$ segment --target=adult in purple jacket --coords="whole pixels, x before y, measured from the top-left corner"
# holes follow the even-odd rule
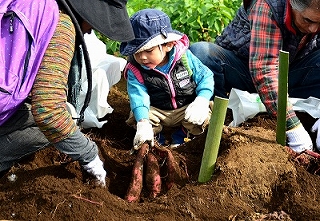
[[[0,141],[1,145],[0,158],[0,172],[4,173],[23,157],[47,146],[52,145],[62,152],[68,155],[73,160],[78,161],[85,171],[86,171],[94,177],[98,185],[105,186],[106,171],[104,170],[103,163],[98,155],[98,148],[96,144],[82,133],[79,128],[75,123],[67,109],[68,77],[71,72],[79,67],[79,63],[73,61],[80,47],[84,49],[85,44],[83,38],[83,33],[90,33],[93,28],[113,40],[124,41],[130,40],[134,37],[126,9],[126,0],[94,0],[90,1],[84,0],[27,0],[20,2],[20,8],[18,0],[12,0],[12,4],[21,12],[30,11],[34,14],[43,14],[43,11],[36,11],[40,8],[34,6],[43,3],[46,7],[45,15],[50,15],[53,19],[58,18],[54,33],[44,54],[29,97],[24,103],[5,123],[0,126]],[[86,62],[86,67],[90,71],[89,67],[90,62]]]

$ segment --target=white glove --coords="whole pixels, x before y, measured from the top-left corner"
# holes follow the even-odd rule
[[[198,96],[199,97],[196,97],[194,101],[190,104],[189,105],[185,111],[185,120],[186,120],[191,123],[199,125],[202,125],[207,118],[208,118],[209,110],[209,100],[206,99],[206,98]]]
[[[149,121],[139,121],[137,124],[137,130],[134,139],[133,144],[133,148],[136,150],[140,149],[142,144],[146,142],[146,141],[150,143],[151,146],[154,146],[154,135],[152,126]]]
[[[313,144],[310,136],[303,126],[302,124],[286,132],[286,135],[288,139],[288,144],[291,149],[298,153],[300,153],[305,150],[313,150]]]
[[[105,180],[106,176],[106,172],[103,167],[103,163],[100,159],[98,155],[92,160],[92,161],[85,165],[83,165],[84,170],[88,171],[87,172],[95,177],[97,184],[103,187],[107,186],[106,185],[106,181]]]
[[[317,132],[316,145],[318,150],[320,150],[320,117],[314,124],[311,129],[311,132]]]

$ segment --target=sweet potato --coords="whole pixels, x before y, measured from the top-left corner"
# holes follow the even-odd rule
[[[136,202],[140,199],[140,195],[142,190],[143,184],[143,166],[145,157],[147,154],[149,149],[149,145],[146,143],[141,146],[141,147],[138,151],[135,162],[133,166],[131,181],[126,195],[125,198],[128,202]]]
[[[167,160],[166,160],[168,175],[166,183],[168,191],[171,187],[172,187],[175,181],[180,178],[180,170],[179,165],[176,161],[171,151],[169,150],[166,151],[167,156]]]
[[[155,145],[152,149],[155,155],[165,160],[167,169],[166,181],[166,185],[168,190],[172,187],[174,183],[179,182],[182,180],[182,172],[180,168],[179,164],[176,160],[171,150],[167,148],[164,148],[160,146]]]
[[[150,193],[150,197],[152,198],[155,198],[161,191],[161,184],[160,169],[158,161],[156,157],[153,153],[149,152],[147,156],[146,171],[146,175],[145,177],[146,181],[146,185]]]

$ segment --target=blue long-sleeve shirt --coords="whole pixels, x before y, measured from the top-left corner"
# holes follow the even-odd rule
[[[156,67],[157,70],[165,74],[169,74],[172,65],[179,59],[180,59],[182,54],[185,53],[187,58],[189,67],[193,72],[192,77],[197,86],[196,89],[196,95],[203,97],[209,100],[213,97],[214,84],[213,73],[209,68],[202,64],[202,62],[196,57],[187,49],[189,41],[186,41],[186,37],[180,40],[182,41],[177,43],[173,49],[169,54],[169,59],[168,63],[161,67]],[[142,119],[149,119],[150,101],[149,95],[146,86],[142,83],[141,83],[130,69],[128,69],[127,74],[127,89],[130,101],[130,106],[133,113],[137,122]],[[142,66],[144,68],[149,69],[148,67]]]

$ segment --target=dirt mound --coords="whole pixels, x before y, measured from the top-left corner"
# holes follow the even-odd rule
[[[98,145],[108,173],[106,189],[95,187],[90,183],[77,162],[67,162],[64,155],[53,148],[47,148],[27,158],[15,166],[4,176],[0,180],[0,219],[19,220],[157,220],[270,220],[320,220],[320,177],[308,172],[300,165],[292,159],[282,146],[275,142],[275,120],[264,114],[259,115],[236,128],[227,128],[223,133],[215,170],[212,180],[207,183],[201,184],[197,182],[205,142],[206,134],[201,135],[190,142],[174,150],[175,154],[182,156],[185,160],[190,180],[183,185],[176,185],[168,191],[164,191],[155,199],[150,199],[146,191],[142,191],[140,203],[128,203],[124,199],[131,177],[132,166],[135,158],[129,152],[135,131],[127,126],[124,122],[129,112],[129,105],[127,96],[121,92],[121,88],[114,87],[110,92],[108,102],[115,109],[113,113],[107,116],[108,123],[101,129],[94,129],[85,131]],[[313,121],[310,117],[305,116],[306,125],[312,125]],[[18,178],[13,182],[9,181],[7,177],[13,174]],[[231,120],[231,114],[227,113],[226,126]]]

